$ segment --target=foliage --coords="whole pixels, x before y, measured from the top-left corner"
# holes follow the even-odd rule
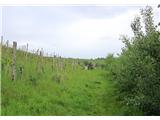
[[[2,110],[2,115],[160,115],[160,42],[160,32],[156,30],[153,20],[152,8],[148,5],[146,8],[141,10],[141,16],[136,16],[134,20],[131,23],[131,27],[135,37],[130,38],[124,35],[120,38],[125,45],[120,56],[116,57],[112,54],[109,54],[105,59],[101,58],[93,60],[88,60],[52,57],[43,57],[35,54],[27,53],[17,49],[17,60],[16,64],[17,74],[17,78],[15,81],[11,81],[12,65],[12,48],[2,46],[2,89],[1,87],[2,95],[2,100],[1,104]],[[145,28],[145,32],[143,32],[141,22],[142,17]],[[84,70],[84,66],[88,66],[91,70]],[[91,69],[95,67],[97,69]]]
[[[145,27],[145,33],[142,32],[142,29],[140,21],[140,17],[135,17],[134,21],[131,23],[131,27],[133,31],[134,35],[134,37],[130,38],[124,36],[123,35],[122,40],[125,44],[125,48],[124,46],[121,56],[117,59],[119,59],[116,65],[117,66],[114,70],[113,78],[115,79],[117,83],[119,99],[124,103],[122,104],[136,109],[143,112],[144,115],[160,115],[160,61],[160,34],[156,29],[153,23],[152,8],[148,6],[146,8],[141,10],[141,13]]]

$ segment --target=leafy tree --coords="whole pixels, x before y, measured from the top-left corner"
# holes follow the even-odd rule
[[[131,27],[133,32],[136,38],[137,37],[141,37],[143,35],[141,22],[139,21],[141,20],[139,16],[135,17],[133,22],[131,23]]]
[[[143,112],[144,115],[160,115],[160,61],[160,32],[156,30],[153,20],[153,16],[152,9],[150,6],[145,7],[147,8],[141,10],[141,15],[143,19],[143,22],[145,26],[145,35],[142,31],[142,28],[140,20],[140,17],[135,17],[135,18],[131,24],[131,27],[134,34],[134,37],[131,38],[124,36],[121,37],[122,41],[125,45],[125,49],[124,47],[122,53],[119,58],[119,62],[117,62],[117,66],[115,70],[114,68],[114,73],[113,77],[117,82],[118,91],[119,99],[122,100],[124,105],[138,109]]]
[[[153,14],[152,10],[153,12],[152,7],[148,6],[146,6],[146,8],[141,10],[141,15],[142,15],[145,26],[146,35],[147,34],[148,34],[152,32],[155,32],[155,28],[153,20]]]

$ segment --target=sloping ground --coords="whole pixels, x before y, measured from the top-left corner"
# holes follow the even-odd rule
[[[117,108],[116,103],[112,95],[113,89],[111,82],[104,79],[102,75],[101,75],[103,71],[99,70],[86,71],[82,70],[77,70],[68,74],[68,78],[60,83],[58,83],[52,80],[43,79],[38,81],[35,85],[29,82],[21,80],[17,81],[13,81],[7,80],[2,82],[2,115],[116,115],[120,114],[119,108]]]
[[[109,80],[109,75],[107,80],[106,72],[99,68],[92,70],[84,70],[78,64],[74,69],[68,64],[64,70],[51,70],[50,64],[48,58],[43,59],[45,72],[37,73],[35,69],[36,69],[36,60],[37,60],[36,56],[31,55],[25,60],[22,53],[18,51],[17,56],[17,66],[23,63],[24,69],[23,74],[21,78],[19,77],[19,73],[17,73],[17,80],[12,82],[11,78],[11,71],[10,67],[10,63],[4,64],[2,71],[2,105],[1,103],[2,111],[2,115],[122,115],[123,113],[121,109],[117,103],[115,99],[114,92],[114,87],[112,81]],[[11,62],[11,52],[12,51],[8,50],[8,54],[2,54],[2,59],[6,59]],[[70,61],[65,60],[69,63]]]

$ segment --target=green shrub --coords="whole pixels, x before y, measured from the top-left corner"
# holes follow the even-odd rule
[[[145,26],[145,33],[142,33],[140,22],[140,18],[135,18],[131,26],[134,33],[134,37],[130,39],[124,36],[123,35],[122,39],[125,44],[125,46],[121,55],[119,58],[119,63],[116,64],[116,65],[118,69],[114,69],[114,74],[112,74],[114,79],[117,81],[118,93],[120,100],[122,100],[124,105],[130,106],[131,107],[136,108],[143,112],[144,115],[160,115],[160,61],[160,33],[154,28],[152,14],[152,8],[148,6],[145,9],[141,10],[141,15],[142,15]]]

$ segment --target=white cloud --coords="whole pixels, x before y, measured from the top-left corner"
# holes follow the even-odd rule
[[[153,11],[154,15],[153,13],[155,25],[157,25],[160,21],[160,8],[157,7],[157,5],[155,6],[153,6]],[[158,29],[160,32],[160,25]]]
[[[139,14],[139,8],[133,9],[129,9],[129,7],[124,10],[121,14],[116,14],[116,7],[114,7],[114,16],[110,15],[109,14],[110,18],[106,16],[101,18],[99,14],[97,19],[95,14],[94,17],[86,17],[85,13],[85,9],[79,9],[81,12],[80,16],[75,8],[61,8],[57,7],[53,9],[52,7],[46,8],[41,8],[35,9],[37,8],[32,7],[32,9],[28,10],[30,8],[25,8],[20,11],[21,9],[14,10],[15,8],[7,11],[8,8],[6,8],[4,25],[4,32],[5,38],[11,41],[16,40],[18,43],[18,45],[29,43],[29,48],[32,49],[44,48],[45,51],[51,53],[55,52],[65,57],[86,58],[105,57],[109,53],[120,53],[123,45],[121,41],[119,40],[119,36],[123,34],[131,36],[132,34],[130,24],[133,19],[135,15]],[[154,11],[157,17],[160,12]],[[102,11],[101,9],[100,12],[103,12],[104,6]],[[93,11],[91,9],[90,13]],[[156,21],[158,20],[156,16]],[[112,11],[109,12],[112,14]]]
[[[0,35],[2,35],[2,7],[0,7],[0,27],[1,25],[0,30]]]
[[[66,49],[73,49],[73,51],[77,51],[77,53],[81,51],[85,53],[80,57],[98,57],[105,56],[109,53],[120,53],[122,46],[123,46],[119,38],[120,35],[123,34],[131,35],[130,23],[131,21],[138,12],[137,10],[132,10],[120,15],[119,17],[118,15],[112,18],[100,19],[91,19],[83,18],[78,21],[71,24],[68,28],[64,28],[65,30],[65,32],[63,34],[64,39],[67,38],[67,42],[64,47],[66,47]]]

